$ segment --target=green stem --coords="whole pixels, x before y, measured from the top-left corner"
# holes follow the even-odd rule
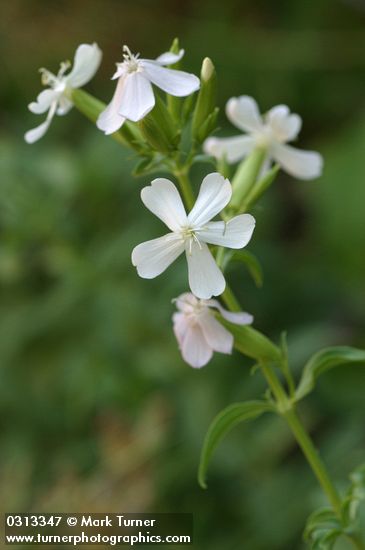
[[[314,446],[313,442],[307,433],[296,412],[293,403],[287,395],[281,383],[274,370],[270,364],[261,362],[262,371],[266,379],[277,402],[278,409],[288,424],[296,440],[303,452],[319,483],[324,491],[336,514],[341,518],[341,500],[333,483],[330,478],[326,468]],[[227,306],[231,311],[238,311],[240,306],[231,289],[227,286],[222,298]]]
[[[329,476],[325,466],[315,448],[313,443],[302,424],[295,410],[292,409],[282,413],[303,452],[314,473],[327,496],[334,510],[340,519],[341,517],[341,500],[336,489],[333,484]]]
[[[221,297],[225,304],[230,310],[234,312],[238,312],[241,311],[241,307],[230,287],[229,287],[227,283],[226,286],[225,290],[221,296]]]
[[[280,409],[284,411],[290,408],[291,406],[290,402],[283,387],[274,370],[270,365],[265,364],[261,364],[262,371],[268,383]]]
[[[185,203],[189,210],[191,210],[195,203],[195,198],[190,180],[188,176],[187,170],[177,170],[173,172],[179,183],[180,187]]]

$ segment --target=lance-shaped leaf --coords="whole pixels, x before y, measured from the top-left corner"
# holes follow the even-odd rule
[[[336,347],[326,348],[313,355],[304,367],[302,376],[295,394],[296,400],[298,401],[311,392],[315,385],[317,378],[322,374],[334,367],[347,364],[352,364],[363,363],[365,366],[365,351],[355,348],[344,346]]]
[[[331,550],[335,542],[343,533],[343,528],[340,521],[331,508],[322,508],[312,513],[308,520],[304,534],[305,540],[309,543],[312,550]]]
[[[234,427],[239,423],[254,419],[260,416],[265,412],[275,412],[275,408],[273,404],[265,401],[249,401],[247,402],[234,404],[221,411],[213,421],[206,435],[201,455],[200,463],[199,467],[198,480],[201,487],[206,488],[206,484],[205,479],[208,466],[213,453],[225,435]]]
[[[360,504],[365,502],[365,464],[363,464],[350,474],[351,484],[343,503],[343,514],[346,525],[350,525],[355,523],[358,519],[358,512]]]

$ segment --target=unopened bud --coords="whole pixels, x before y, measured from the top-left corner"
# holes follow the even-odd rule
[[[192,135],[194,139],[200,143],[214,130],[218,112],[215,106],[216,100],[216,88],[217,90],[216,74],[214,66],[210,58],[204,58],[201,71],[201,85],[194,112],[193,117]]]

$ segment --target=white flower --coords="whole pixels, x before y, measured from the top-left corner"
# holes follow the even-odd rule
[[[48,111],[46,119],[41,125],[29,131],[25,135],[25,140],[29,143],[33,143],[42,137],[46,132],[55,114],[60,115],[64,115],[71,109],[73,104],[69,97],[69,91],[75,88],[79,88],[86,84],[95,74],[101,62],[102,53],[97,44],[81,44],[77,49],[75,54],[73,68],[66,76],[65,72],[70,68],[70,62],[62,62],[57,76],[45,69],[40,69],[42,76],[42,83],[50,88],[42,91],[38,96],[36,102],[30,103],[28,107],[30,111],[36,114],[42,114]]]
[[[253,323],[253,318],[250,314],[242,312],[228,312],[221,306],[217,300],[200,300],[190,293],[184,293],[175,300],[178,311],[173,314],[173,328],[184,360],[193,367],[198,368],[202,367],[210,361],[214,351],[227,354],[232,354],[234,340],[233,336],[216,318],[211,308],[216,308],[225,319],[232,323],[240,325],[247,325]]]
[[[163,221],[171,231],[162,237],[145,242],[135,247],[132,253],[132,262],[140,276],[147,279],[156,277],[160,274],[176,259],[185,251],[188,265],[189,284],[192,291],[198,298],[207,299],[221,294],[225,288],[225,280],[212,255],[206,243],[237,249],[244,247],[250,241],[255,225],[255,219],[249,214],[239,215],[228,221],[209,221],[214,217],[229,203],[232,193],[231,183],[218,173],[211,173],[204,178],[195,205],[187,216],[179,192],[172,182],[164,178],[159,178],[152,181],[151,185],[142,189],[141,198],[146,207]]]
[[[155,100],[152,83],[170,95],[181,97],[188,96],[200,88],[200,80],[194,75],[181,71],[165,68],[164,65],[171,65],[180,60],[184,54],[184,50],[180,50],[179,55],[168,52],[164,53],[154,60],[140,59],[139,54],[133,55],[127,46],[123,47],[124,62],[117,63],[117,70],[111,79],[118,79],[116,90],[110,104],[100,115],[97,122],[97,126],[108,135],[118,130],[126,119],[136,122],[140,120],[152,110],[155,104]]]
[[[264,117],[260,115],[257,104],[254,99],[247,95],[229,99],[226,106],[226,113],[229,120],[238,128],[248,135],[229,138],[208,138],[204,144],[205,152],[219,158],[225,155],[228,162],[234,163],[245,157],[256,147],[263,147],[267,148],[268,157],[267,168],[274,159],[285,171],[293,176],[302,179],[310,179],[318,177],[321,173],[323,163],[321,155],[317,152],[300,150],[285,144],[297,138],[303,122],[298,114],[290,114],[289,108],[285,105],[279,105],[270,109]]]

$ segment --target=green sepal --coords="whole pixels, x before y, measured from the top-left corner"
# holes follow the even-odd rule
[[[281,350],[260,332],[248,326],[241,326],[233,324],[225,320],[223,317],[219,316],[219,321],[234,335],[234,347],[243,354],[255,359],[260,363],[264,362],[265,363],[269,362],[276,363],[280,362],[282,358]]]
[[[156,104],[152,111],[141,120],[138,125],[145,139],[155,151],[169,154],[177,149],[180,138],[180,133],[175,124],[165,104],[159,95],[156,94]]]
[[[243,202],[241,207],[240,212],[244,212],[248,210],[252,205],[254,205],[267,189],[268,189],[275,179],[280,169],[280,165],[274,165],[264,176],[263,178],[256,183],[248,194],[246,198]]]
[[[198,129],[196,134],[195,139],[198,143],[202,143],[215,129],[216,131],[217,124],[217,120],[219,112],[219,108],[217,106],[206,118]]]
[[[304,367],[301,379],[295,393],[295,398],[297,402],[311,392],[315,386],[318,377],[334,367],[347,364],[354,364],[363,363],[365,366],[365,351],[363,350],[346,346],[338,347],[334,347],[326,348],[314,354]]]
[[[255,148],[249,156],[240,163],[232,180],[232,188],[233,192],[231,201],[228,207],[228,211],[236,213],[241,211],[246,201],[255,184],[266,156],[266,150],[262,148]]]
[[[196,99],[195,94],[192,94],[188,96],[183,100],[181,118],[183,126],[187,123],[190,116],[194,108],[195,102]]]
[[[275,408],[271,403],[264,401],[249,401],[242,403],[232,404],[217,415],[210,426],[206,435],[201,454],[198,476],[199,485],[203,488],[207,487],[205,479],[210,460],[215,450],[225,435],[237,425],[242,422],[255,419],[260,416],[265,412],[275,412]]]
[[[221,175],[230,180],[231,180],[231,166],[228,162],[225,154],[223,156],[217,159],[216,162],[217,170]]]
[[[90,120],[95,124],[99,115],[106,108],[106,104],[96,98],[90,94],[81,89],[73,89],[70,93],[70,98],[75,107]],[[125,146],[140,152],[145,148],[145,142],[137,126],[129,121],[125,121],[122,127],[110,136]]]

